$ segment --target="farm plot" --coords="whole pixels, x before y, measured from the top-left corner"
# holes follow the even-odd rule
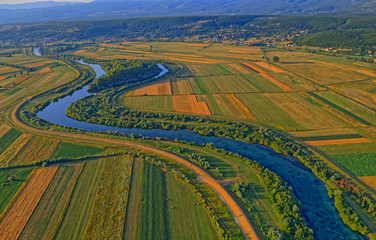
[[[294,119],[294,120],[307,129],[327,128],[340,127],[344,127],[348,125],[341,119],[329,112],[320,107],[313,104],[300,95],[296,93],[265,93],[264,96],[266,97],[287,114]]]
[[[4,75],[2,74],[4,74],[16,72],[19,72],[20,70],[16,68],[10,67],[0,67],[0,74]]]
[[[32,170],[32,168],[24,168],[20,169],[5,169],[0,171],[0,214],[1,214],[13,197],[21,186],[26,180],[28,175],[29,175]]]
[[[254,62],[254,64],[256,64],[264,69],[274,72],[279,73],[286,73],[286,71],[280,68],[269,64],[270,63],[262,62]]]
[[[33,212],[49,184],[59,167],[48,167],[46,168],[40,168],[34,171],[24,187],[19,194],[7,207],[7,210],[4,211],[3,216],[0,223],[0,235],[5,239],[16,239],[18,238]]]
[[[132,108],[144,110],[161,111],[166,111],[168,112],[173,111],[173,108],[171,96],[138,96],[136,97],[124,97],[123,100],[124,105],[125,105]]]
[[[54,177],[49,185],[22,232],[19,239],[51,239],[54,233],[55,227],[59,219],[61,213],[66,205],[75,183],[82,167],[82,164],[77,164],[73,165],[68,165],[60,166]]]
[[[95,147],[82,145],[73,143],[65,142],[61,142],[57,147],[54,154],[52,158],[77,158],[85,156],[94,155],[98,154],[104,151],[103,149]]]
[[[55,61],[43,61],[41,62],[37,62],[24,65],[26,67],[31,68],[43,66],[50,63],[52,63]]]
[[[0,154],[2,154],[17,138],[23,134],[15,129],[10,129],[0,137]]]
[[[207,102],[199,102],[197,101],[197,97],[194,95],[173,95],[172,98],[172,103],[174,111],[190,113],[202,115],[211,115],[211,113],[206,103]]]
[[[54,239],[81,239],[85,231],[87,225],[89,221],[93,206],[98,184],[102,170],[102,164],[103,160],[92,161],[86,162],[84,167],[77,181],[72,194],[69,204],[67,208],[59,229]]]
[[[360,143],[346,144],[330,145],[316,146],[316,148],[317,148],[329,155],[347,154],[368,153],[374,153],[376,148],[376,143],[372,142],[367,142],[369,143]]]
[[[367,76],[353,71],[346,68],[341,68],[332,64],[323,63],[317,62],[296,62],[298,63],[290,62],[292,63],[281,62],[281,66],[287,69],[300,75],[308,78],[318,83],[326,85],[342,83],[357,81],[367,79]]]
[[[12,164],[12,161],[17,155],[25,146],[30,140],[31,140],[32,136],[31,134],[25,134],[27,133],[23,134],[14,141],[0,156],[0,166],[8,166]]]
[[[253,72],[248,72],[248,74],[242,74],[241,76],[245,79],[257,89],[256,93],[257,92],[281,92],[282,90],[274,84],[260,76],[260,75]]]
[[[323,140],[305,141],[305,143],[306,143],[313,146],[333,145],[351,144],[358,143],[368,143],[371,141],[366,138],[360,137],[362,138],[357,138],[339,139],[333,139]]]
[[[277,86],[284,91],[288,92],[292,92],[295,90],[293,89],[281,82],[267,74],[266,72],[261,69],[257,67],[252,64],[245,62],[247,63],[242,63],[242,65],[258,74],[275,85]]]
[[[235,74],[246,74],[250,72],[247,69],[236,63],[230,63],[228,64],[222,64],[223,68],[224,67],[232,73]]]
[[[356,154],[348,154],[332,155],[331,158],[332,158],[357,176],[372,176],[376,175],[376,167],[375,163],[376,157],[376,153],[360,153]]]
[[[291,117],[279,108],[274,104],[267,98],[263,94],[259,94],[238,94],[236,95],[239,99],[250,111],[255,117],[255,118],[261,122],[280,127],[290,129],[302,129],[301,125]]]
[[[11,129],[11,127],[5,123],[4,123],[0,125],[0,138],[7,132]]]
[[[123,236],[126,210],[130,178],[133,160],[129,157],[122,157],[110,158],[105,160],[101,177],[98,186],[97,192],[95,197],[95,201],[90,219],[84,235],[83,239],[107,239],[109,238],[122,239]]]
[[[188,65],[189,70],[196,76],[211,76],[224,75],[228,75],[233,74],[220,64],[201,64],[199,65]]]
[[[171,86],[170,81],[163,81],[165,82],[158,83],[148,86],[137,89],[134,91],[133,96],[153,95],[171,95]]]
[[[170,230],[169,235],[170,239],[189,239],[193,240],[198,239],[218,239],[218,236],[211,221],[204,208],[200,203],[200,201],[183,182],[180,181],[170,174],[165,174],[166,180],[166,196],[168,200],[167,209],[168,207],[168,215]]]
[[[193,92],[192,88],[188,80],[186,79],[179,79],[175,80],[172,80],[171,83],[172,88],[172,92],[174,95],[179,94],[192,94]]]
[[[194,194],[184,183],[176,179],[171,174],[165,173],[158,167],[146,162],[142,162],[143,174],[141,178],[140,200],[138,222],[137,239],[218,239],[218,236],[210,219],[205,210],[200,203],[199,199]]]
[[[7,162],[11,165],[30,164],[38,161],[45,160],[49,159],[54,153],[54,152],[60,141],[58,140],[45,137],[42,137],[34,136],[27,142],[19,153],[12,159]]]
[[[372,188],[376,190],[376,176],[362,176],[364,177],[359,177],[359,179],[360,179],[365,183]]]
[[[145,162],[142,163],[143,173],[141,177],[141,183],[139,211],[137,226],[137,239],[167,239],[169,235],[168,228],[168,222],[169,220],[167,216],[168,212],[167,208],[165,179],[163,171],[158,167],[152,164]]]
[[[230,116],[245,119],[255,119],[255,118],[252,114],[248,109],[248,108],[244,106],[242,102],[237,99],[235,95],[231,94],[213,94],[213,98],[214,98],[223,115],[228,116]]]
[[[371,125],[368,123],[376,124],[376,114],[373,112],[337,94],[330,92],[317,92],[316,95],[321,96],[320,101],[323,97],[327,102],[328,104],[331,103],[330,105],[338,110],[342,111],[343,112],[353,118],[366,125]]]
[[[208,93],[235,93],[254,92],[258,92],[260,91],[240,75],[232,75],[230,76],[224,76],[204,77],[200,77],[200,79]]]

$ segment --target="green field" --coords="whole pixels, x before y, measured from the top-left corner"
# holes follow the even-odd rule
[[[11,129],[5,133],[0,139],[0,155],[15,141],[18,137],[22,135],[23,134],[15,129]]]
[[[122,239],[124,230],[125,217],[127,204],[131,169],[132,167],[132,158],[122,156],[113,158],[106,159],[103,165],[103,170],[100,178],[93,208],[88,225],[85,232],[83,239]]]
[[[166,184],[163,171],[158,167],[152,164],[143,161],[143,171],[141,179],[140,201],[137,226],[137,239],[149,240],[160,239],[160,240],[169,238],[169,230],[168,225],[169,223],[166,196]]]
[[[359,153],[357,154],[332,155],[331,157],[336,161],[349,170],[357,176],[372,176],[376,175],[376,153]]]
[[[102,170],[103,160],[97,160],[93,161],[90,161],[85,164],[84,168],[77,181],[72,196],[60,227],[55,239],[81,239],[85,231],[87,225],[89,221],[93,206],[94,205],[95,197],[99,180]]]
[[[61,142],[56,149],[54,154],[51,158],[77,158],[91,155],[95,155],[104,151],[103,149],[95,147],[77,144],[66,142]]]
[[[198,198],[192,192],[182,181],[178,180],[171,174],[165,174],[166,179],[167,197],[169,199],[167,203],[170,226],[170,230],[169,239],[183,239],[187,240],[206,239],[219,239],[218,235],[215,230],[213,225],[203,206],[199,204],[200,202]]]
[[[208,215],[198,199],[195,195],[184,183],[177,179],[172,175],[164,172],[157,166],[144,161],[139,165],[142,170],[142,174],[140,184],[140,195],[137,230],[137,239],[218,239],[218,236]]]
[[[166,111],[168,112],[173,111],[171,96],[132,96],[130,97],[125,97],[123,103],[127,106],[133,108],[145,110],[151,110]]]
[[[302,129],[302,126],[274,104],[262,94],[237,94],[236,96],[250,111],[260,122],[264,122],[271,125],[280,126],[284,128],[293,129]],[[266,108],[269,111],[265,111]]]
[[[298,137],[298,138],[303,141],[311,141],[328,140],[347,139],[352,138],[360,138],[364,137],[358,134],[340,134],[338,135],[326,135],[316,136]]]
[[[49,239],[53,233],[54,228],[64,207],[73,188],[81,167],[81,164],[73,165],[60,166],[54,177],[42,197],[25,227],[20,235],[20,239]]]
[[[23,168],[19,169],[12,169],[0,170],[0,213],[2,213],[5,208],[19,188],[24,182],[32,170],[32,168]],[[7,178],[13,174],[15,179],[11,180]]]

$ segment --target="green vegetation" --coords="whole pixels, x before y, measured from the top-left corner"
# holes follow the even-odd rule
[[[160,168],[147,162],[143,162],[143,173],[141,177],[141,187],[139,211],[139,215],[137,224],[138,228],[137,233],[137,239],[160,239],[160,240],[169,238],[170,235],[168,213],[166,198],[166,184],[164,174]]]
[[[368,121],[349,111],[330,101],[316,94],[317,93],[310,92],[310,94],[321,101],[338,110],[346,114],[355,119],[361,123],[367,125],[371,125],[373,124]]]
[[[0,139],[0,155],[15,141],[18,137],[22,135],[22,133],[18,131],[17,130],[12,128],[3,135]]]
[[[121,157],[109,158],[105,160],[97,191],[95,198],[95,201],[88,225],[84,234],[83,239],[103,239],[112,238],[121,239],[123,235],[124,224],[127,204],[131,167],[132,169],[132,159],[128,157],[122,156]]]
[[[364,137],[358,134],[340,134],[338,135],[331,135],[313,136],[303,137],[299,137],[300,140],[305,141],[311,141],[328,140],[347,139],[352,138],[360,138]]]
[[[352,172],[357,176],[372,176],[376,175],[376,164],[375,166],[376,153],[360,153],[356,154],[352,154],[334,155],[331,156],[333,159]]]
[[[0,213],[2,213],[5,208],[10,201],[23,183],[25,181],[32,170],[32,168],[23,168],[21,169],[10,169],[0,170]]]
[[[73,143],[65,142],[61,142],[58,146],[52,158],[77,158],[91,155],[95,155],[100,153],[104,151],[104,149],[99,148],[95,147],[82,145]]]
[[[89,221],[92,210],[94,203],[98,184],[102,169],[102,164],[103,160],[92,161],[86,162],[83,170],[78,179],[74,188],[73,193],[63,219],[60,227],[54,239],[81,239],[84,234],[87,225]]]
[[[360,219],[358,214],[346,203],[342,195],[342,191],[338,190],[332,191],[334,190],[329,190],[329,193],[330,197],[334,198],[334,200],[335,206],[339,213],[339,215],[345,224],[351,229],[356,232],[358,232],[364,235],[368,235],[369,231],[367,227]]]
[[[170,239],[189,239],[193,240],[198,239],[218,239],[218,235],[215,230],[211,221],[200,201],[184,183],[178,180],[171,174],[166,174],[166,186],[168,202],[167,207],[168,207],[170,227]]]
[[[102,64],[102,68],[106,71],[106,75],[104,75],[98,78],[94,79],[94,83],[89,84],[88,92],[97,92],[108,88],[115,87],[136,82],[140,82],[153,77],[159,74],[162,70],[154,63],[149,61],[133,60],[124,60],[120,61],[116,60],[110,63],[106,63]]]

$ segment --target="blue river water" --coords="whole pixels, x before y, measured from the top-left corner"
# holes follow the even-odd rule
[[[33,51],[34,55],[37,56],[41,56],[41,54],[39,50],[41,49],[39,48],[34,48]]]
[[[296,196],[302,204],[301,210],[309,228],[313,229],[315,239],[324,240],[345,240],[366,239],[366,238],[354,232],[345,226],[339,216],[334,206],[333,201],[329,198],[324,183],[315,177],[313,173],[296,159],[292,157],[281,156],[273,151],[269,148],[255,144],[251,144],[231,139],[216,137],[209,137],[200,135],[190,131],[182,130],[177,131],[171,130],[151,129],[129,129],[81,122],[70,118],[65,115],[65,109],[74,101],[89,95],[86,87],[76,91],[71,96],[66,96],[50,104],[41,111],[37,113],[37,116],[51,123],[95,132],[116,131],[122,133],[140,135],[153,138],[159,137],[194,142],[199,144],[208,143],[213,143],[216,147],[237,153],[243,156],[257,161],[262,165],[281,176],[293,189]],[[96,78],[106,73],[99,65],[91,64],[87,64],[81,61],[80,63],[88,65],[93,68],[96,73]],[[158,78],[168,71],[161,65],[158,66],[163,70]]]

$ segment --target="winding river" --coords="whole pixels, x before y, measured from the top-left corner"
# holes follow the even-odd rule
[[[150,130],[142,129],[130,129],[100,125],[77,121],[70,118],[65,115],[65,109],[74,101],[89,95],[86,87],[76,91],[71,96],[66,96],[50,104],[41,111],[37,113],[38,117],[55,124],[96,132],[115,131],[127,134],[141,135],[152,138],[159,137],[194,142],[199,144],[208,143],[212,143],[218,148],[222,148],[228,151],[235,152],[246,157],[257,161],[264,166],[275,172],[285,180],[293,189],[296,196],[301,202],[303,206],[301,210],[308,225],[314,232],[315,239],[330,240],[344,240],[367,239],[364,237],[355,233],[344,225],[339,216],[334,206],[333,202],[329,197],[323,182],[318,179],[310,170],[303,165],[295,158],[282,156],[277,154],[269,148],[260,145],[252,144],[225,138],[203,136],[189,131],[183,130],[178,131],[155,129]],[[81,64],[88,65],[93,68],[96,73],[96,78],[106,73],[99,65],[90,64],[80,61]],[[161,76],[169,71],[163,66],[158,65],[162,71],[156,78]]]

